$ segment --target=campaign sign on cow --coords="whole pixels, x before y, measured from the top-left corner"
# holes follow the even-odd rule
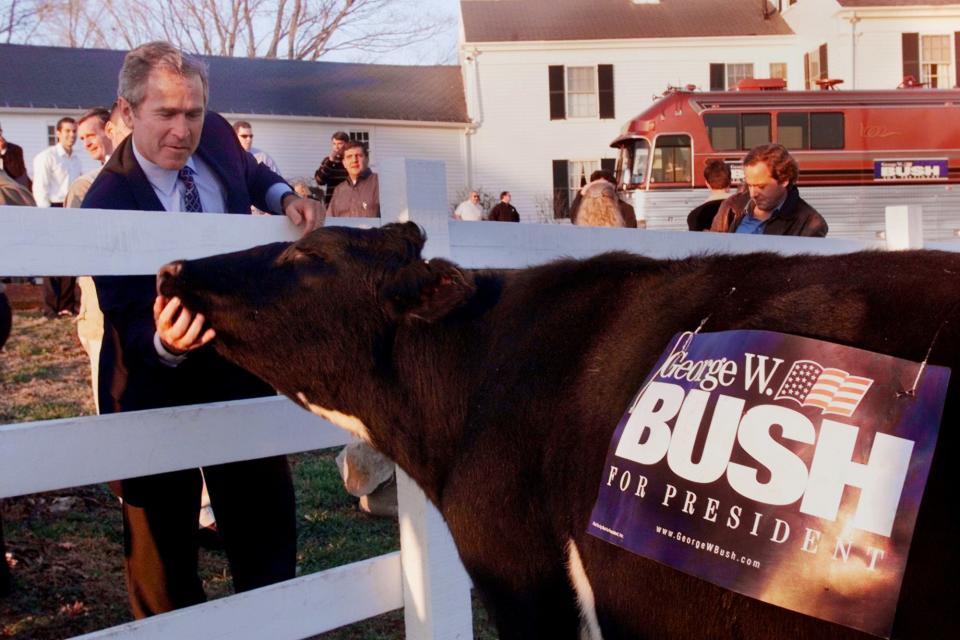
[[[839,345],[766,331],[732,331],[676,336],[618,424],[608,452],[598,497],[588,528],[589,534],[753,598],[889,638],[917,513],[933,455],[950,371]]]

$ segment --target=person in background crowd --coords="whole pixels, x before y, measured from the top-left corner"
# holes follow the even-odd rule
[[[507,190],[500,193],[500,202],[491,209],[487,219],[490,221],[513,222],[520,222],[519,214],[516,208],[510,203],[511,199],[511,195]]]
[[[705,164],[703,175],[710,190],[707,200],[689,213],[687,218],[688,230],[693,231],[706,231],[710,229],[712,222],[722,203],[729,195],[729,189],[731,182],[731,173],[729,165],[724,161],[717,159],[710,159]]]
[[[234,122],[233,126],[241,145],[245,151],[251,153],[258,162],[265,165],[273,172],[279,174],[279,170],[275,161],[267,152],[253,146],[253,135],[252,126],[249,122],[241,120]]]
[[[786,148],[778,144],[765,144],[752,148],[743,160],[745,195],[738,194],[726,199],[714,219],[710,230],[733,233],[825,237],[828,232],[828,225],[822,216],[800,197],[796,182],[799,172],[797,163]]]
[[[597,170],[591,174],[589,183],[580,189],[576,195],[570,208],[570,215],[571,223],[575,225],[579,225],[578,219],[579,211],[586,186],[595,182],[598,180],[602,180],[616,187],[616,182],[615,178],[611,172],[606,170]],[[620,211],[620,216],[624,223],[622,226],[630,228],[638,228],[637,220],[634,209],[631,205],[618,197],[617,200],[617,206]]]
[[[114,103],[110,112],[103,108],[92,109],[81,117],[78,130],[85,147],[92,157],[100,163],[98,167],[80,177],[71,184],[65,203],[67,208],[80,208],[87,192],[114,150],[130,132],[123,120],[118,101]],[[103,319],[93,280],[90,276],[79,276],[77,280],[80,291],[80,305],[77,317],[77,330],[79,340],[90,361],[91,369],[91,382],[95,407],[99,415],[98,376],[98,363],[103,334]]]
[[[347,178],[347,171],[343,161],[345,145],[350,141],[348,135],[342,131],[336,131],[331,138],[331,151],[323,160],[315,173],[315,179],[317,184],[325,188],[324,204],[329,207],[337,186]]]
[[[82,171],[80,160],[74,150],[77,133],[77,126],[74,118],[64,117],[59,120],[56,127],[57,144],[47,148],[36,155],[33,161],[33,186],[32,191],[38,207],[63,207],[70,184],[80,176]],[[62,316],[72,316],[78,311],[79,303],[76,291],[76,278],[72,276],[50,276],[43,279],[44,293],[44,317],[51,318]]]
[[[260,149],[253,147],[253,135],[252,126],[249,122],[240,120],[233,123],[233,127],[242,148],[253,156],[257,162],[266,166],[275,173],[279,175],[279,170],[273,158],[266,152]],[[251,213],[255,215],[270,215],[270,213],[251,206]]]
[[[336,217],[380,217],[379,190],[378,175],[368,168],[368,160],[362,143],[354,141],[343,145],[343,163],[347,171],[347,178],[336,187],[329,206],[329,215]]]
[[[251,205],[285,215],[308,231],[323,220],[319,203],[298,197],[280,177],[242,150],[229,123],[216,113],[206,111],[209,87],[205,66],[166,42],[152,42],[132,50],[124,58],[118,89],[121,114],[132,133],[120,143],[83,200],[84,208],[201,213],[207,211],[249,215]],[[216,334],[204,325],[204,317],[184,307],[179,299],[157,296],[155,276],[95,276],[95,282],[104,320],[104,337],[99,360],[100,411],[104,414],[162,407],[275,395],[271,387],[220,357],[209,344]],[[123,500],[124,552],[129,600],[135,617],[140,618],[203,602],[206,596],[197,573],[198,517],[202,480],[199,468],[114,481],[110,486]],[[294,577],[296,564],[296,529],[294,496],[289,467],[284,456],[203,467],[203,474],[209,490],[236,591],[244,591]]]
[[[22,147],[9,141],[4,136],[2,126],[0,124],[0,170],[4,171],[8,176],[28,189],[32,189],[32,183],[27,172]]]
[[[480,203],[480,196],[479,192],[474,190],[469,193],[468,199],[460,203],[455,209],[452,217],[457,220],[472,221],[479,221],[483,219],[483,209]]]
[[[615,186],[605,179],[601,178],[588,183],[580,191],[581,199],[578,206],[579,211],[574,224],[581,226],[626,227],[626,225]]]

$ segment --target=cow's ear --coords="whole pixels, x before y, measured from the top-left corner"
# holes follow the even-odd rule
[[[429,261],[420,261],[413,263],[398,271],[393,279],[384,286],[384,300],[388,311],[397,318],[402,317],[418,319],[430,322],[440,319],[466,302],[475,290],[472,276],[460,269],[457,265],[442,259],[434,259]]]

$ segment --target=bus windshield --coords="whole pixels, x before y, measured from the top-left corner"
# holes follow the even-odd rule
[[[649,141],[639,138],[628,142],[621,147],[619,163],[619,181],[621,185],[631,187],[639,187],[644,185],[648,166],[649,152]]]

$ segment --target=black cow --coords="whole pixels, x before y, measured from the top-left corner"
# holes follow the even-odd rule
[[[364,231],[345,228],[323,228],[292,244],[278,243],[232,254],[166,265],[157,278],[160,291],[205,314],[217,333],[216,348],[305,407],[366,438],[397,462],[422,488],[446,518],[464,564],[504,638],[578,638],[582,625],[588,638],[737,638],[860,638],[865,634],[750,599],[632,554],[586,533],[612,432],[631,399],[675,332],[692,329],[710,313],[707,330],[766,329],[813,337],[921,362],[941,326],[930,361],[960,370],[960,255],[934,252],[863,253],[826,257],[757,254],[660,261],[623,253],[609,253],[586,260],[564,260],[517,271],[464,271],[446,260],[422,260],[423,233],[411,223]],[[918,521],[895,623],[895,637],[960,637],[955,611],[958,528],[952,492],[958,486],[950,459],[956,449],[957,383],[954,375],[933,467]]]

